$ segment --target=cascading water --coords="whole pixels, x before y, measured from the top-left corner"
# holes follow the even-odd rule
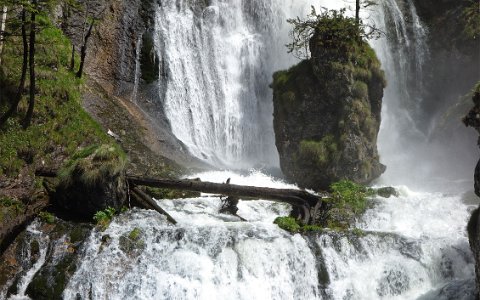
[[[465,229],[468,213],[476,202],[474,195],[464,194],[415,192],[404,186],[398,186],[399,198],[375,199],[375,206],[366,213],[356,226],[364,232],[328,232],[303,235],[287,233],[272,223],[275,217],[288,214],[290,208],[286,205],[263,201],[240,201],[238,214],[249,221],[243,223],[236,217],[218,213],[220,199],[206,196],[198,199],[161,200],[161,204],[179,223],[173,227],[154,212],[136,209],[116,217],[105,232],[93,231],[82,252],[81,263],[64,291],[64,299],[389,299],[474,299],[474,264],[468,245]],[[161,97],[174,132],[195,155],[217,164],[252,165],[261,162],[273,163],[273,144],[268,85],[272,71],[286,66],[293,61],[283,53],[287,37],[284,18],[307,14],[308,4],[284,0],[240,1],[212,1],[211,6],[203,7],[192,1],[162,2],[157,11],[157,46],[161,60]],[[385,0],[375,8],[377,12],[373,17],[379,27],[388,29],[388,36],[372,42],[386,72],[390,84],[385,93],[379,153],[390,169],[382,182],[389,184],[403,182],[414,169],[402,169],[400,165],[416,158],[404,147],[417,145],[423,135],[415,129],[415,106],[407,103],[418,101],[419,91],[411,88],[414,82],[421,81],[423,60],[427,52],[424,43],[425,34],[411,1]],[[195,175],[205,181],[221,182],[231,177],[231,183],[282,188],[296,188],[257,172],[240,175],[230,172],[209,172]],[[322,1],[321,6],[338,8],[345,4],[339,1]],[[131,240],[132,232],[137,232],[138,240]]]
[[[130,98],[130,102],[137,103],[138,89],[139,81],[141,73],[141,67],[140,60],[142,44],[142,35],[140,35],[137,40],[136,44],[135,59],[135,67],[134,80],[134,84],[132,94]]]
[[[165,1],[160,5],[156,15],[156,45],[161,62],[161,72],[160,89],[161,99],[174,134],[185,143],[194,155],[215,165],[239,168],[259,165],[278,166],[278,157],[274,144],[274,137],[272,125],[272,95],[269,86],[273,72],[293,64],[294,58],[286,53],[284,45],[287,43],[289,26],[286,22],[287,18],[305,14],[309,7],[307,1],[281,0],[251,1],[235,1],[218,0],[209,2],[210,6],[204,7],[204,1]]]

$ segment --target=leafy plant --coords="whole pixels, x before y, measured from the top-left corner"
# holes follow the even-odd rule
[[[304,232],[313,231],[321,231],[323,227],[316,225],[302,225],[298,223],[296,219],[292,217],[285,216],[283,217],[278,217],[274,220],[274,224],[276,224],[281,228],[292,233]]]
[[[373,189],[360,185],[348,180],[341,180],[341,181],[331,184],[330,187],[332,194],[333,199],[336,205],[342,208],[346,207],[351,209],[355,214],[359,214],[364,212],[368,206],[368,197],[373,196],[375,193]]]
[[[96,223],[103,228],[106,228],[113,218],[114,214],[115,216],[116,211],[114,208],[110,207],[106,208],[106,209],[99,211],[96,212],[93,218]]]
[[[327,48],[349,48],[356,43],[366,39],[379,38],[381,34],[380,30],[374,26],[362,23],[362,20],[358,20],[345,14],[346,9],[334,10],[323,9],[319,14],[316,10],[312,5],[311,12],[305,20],[298,17],[295,19],[289,19],[286,21],[294,26],[290,34],[293,41],[286,45],[288,52],[299,58],[308,58],[309,49],[311,50],[312,46],[321,46]]]
[[[53,224],[55,222],[55,218],[54,215],[46,211],[41,211],[38,216],[44,222],[49,224]]]

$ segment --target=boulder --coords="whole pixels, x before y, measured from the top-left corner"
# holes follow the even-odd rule
[[[303,61],[288,70],[276,72],[273,77],[274,127],[277,148],[279,153],[281,169],[287,178],[303,187],[318,190],[327,189],[332,182],[346,179],[362,184],[367,184],[385,172],[385,166],[380,163],[377,148],[377,135],[379,130],[383,92],[386,82],[378,60],[372,48],[365,41],[358,41],[351,47],[326,47],[321,43],[317,43],[315,34],[310,41],[311,58]]]
[[[63,167],[59,173],[60,181],[53,196],[53,200],[58,207],[66,211],[70,216],[78,218],[87,218],[91,219],[96,212],[110,207],[119,212],[127,199],[127,193],[125,176],[124,171],[126,159],[124,153],[115,146],[107,145],[101,145],[103,146],[86,148],[78,153]]]

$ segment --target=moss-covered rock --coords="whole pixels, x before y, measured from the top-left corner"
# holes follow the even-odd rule
[[[321,38],[314,34],[310,41],[311,58],[303,61],[288,70],[276,72],[273,77],[274,125],[276,144],[280,157],[281,168],[286,177],[303,187],[318,189],[326,189],[333,182],[343,179],[347,179],[364,184],[370,182],[384,172],[385,168],[380,162],[376,144],[379,128],[383,90],[386,84],[383,72],[380,67],[380,63],[371,47],[364,40],[354,39],[347,42],[333,39],[327,43],[317,40]],[[340,43],[341,47],[335,47],[335,43]]]
[[[145,243],[142,238],[143,233],[142,232],[139,228],[135,228],[127,234],[123,235],[119,238],[119,248],[125,253],[129,255],[134,257],[140,255],[141,253],[145,248],[146,247]]]
[[[54,194],[54,202],[63,209],[76,215],[91,219],[96,212],[104,210],[110,207],[119,212],[126,201],[126,183],[124,173],[126,161],[126,156],[117,146],[109,145],[102,145],[100,146],[94,146],[83,149],[75,154],[62,168],[59,173],[60,182]]]

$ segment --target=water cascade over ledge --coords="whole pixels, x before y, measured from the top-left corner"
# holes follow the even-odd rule
[[[291,65],[295,62],[294,58],[286,53],[284,45],[288,42],[289,25],[285,19],[306,14],[309,8],[308,2],[289,0],[243,1],[219,1],[210,1],[211,6],[205,7],[201,0],[193,4],[189,1],[172,1],[162,2],[156,13],[156,46],[160,60],[160,97],[174,134],[187,145],[192,154],[214,165],[232,167],[237,169],[254,166],[278,166],[278,157],[275,147],[272,123],[272,95],[269,86],[273,72]]]
[[[410,175],[404,163],[414,158],[411,151],[402,156],[401,145],[414,145],[425,136],[417,127],[416,104],[420,97],[422,64],[428,52],[425,44],[426,32],[419,20],[411,0],[384,0],[369,13],[378,26],[387,30],[387,36],[372,42],[388,78],[388,86],[384,98],[383,118],[379,148],[382,159],[390,169],[381,183],[396,184],[400,197],[374,199],[375,205],[358,222],[359,231],[290,234],[272,223],[277,216],[288,215],[290,206],[266,201],[240,201],[238,214],[249,221],[243,223],[236,217],[217,213],[222,200],[207,196],[196,199],[158,200],[179,223],[174,227],[152,211],[135,209],[116,217],[105,231],[94,230],[81,250],[81,262],[62,295],[66,299],[387,299],[474,299],[474,263],[468,244],[465,229],[469,212],[474,206],[473,196],[462,191],[417,192],[401,183]],[[271,92],[268,87],[273,72],[296,62],[285,50],[289,28],[285,18],[307,15],[311,2],[294,0],[270,0],[240,1],[212,0],[207,7],[203,1],[161,1],[156,12],[156,46],[160,60],[160,98],[174,133],[194,155],[214,165],[241,168],[278,164],[273,140]],[[282,188],[297,188],[256,171],[241,174],[227,171],[216,171],[192,175],[205,181],[222,182],[231,177],[231,183]],[[137,228],[141,241],[134,248],[125,249],[124,238]],[[320,1],[320,6],[339,9],[344,3],[333,1]],[[23,299],[25,281],[32,280],[27,273],[18,294],[11,299]],[[38,232],[35,222],[28,231]],[[39,239],[45,242],[49,238],[39,234]]]

